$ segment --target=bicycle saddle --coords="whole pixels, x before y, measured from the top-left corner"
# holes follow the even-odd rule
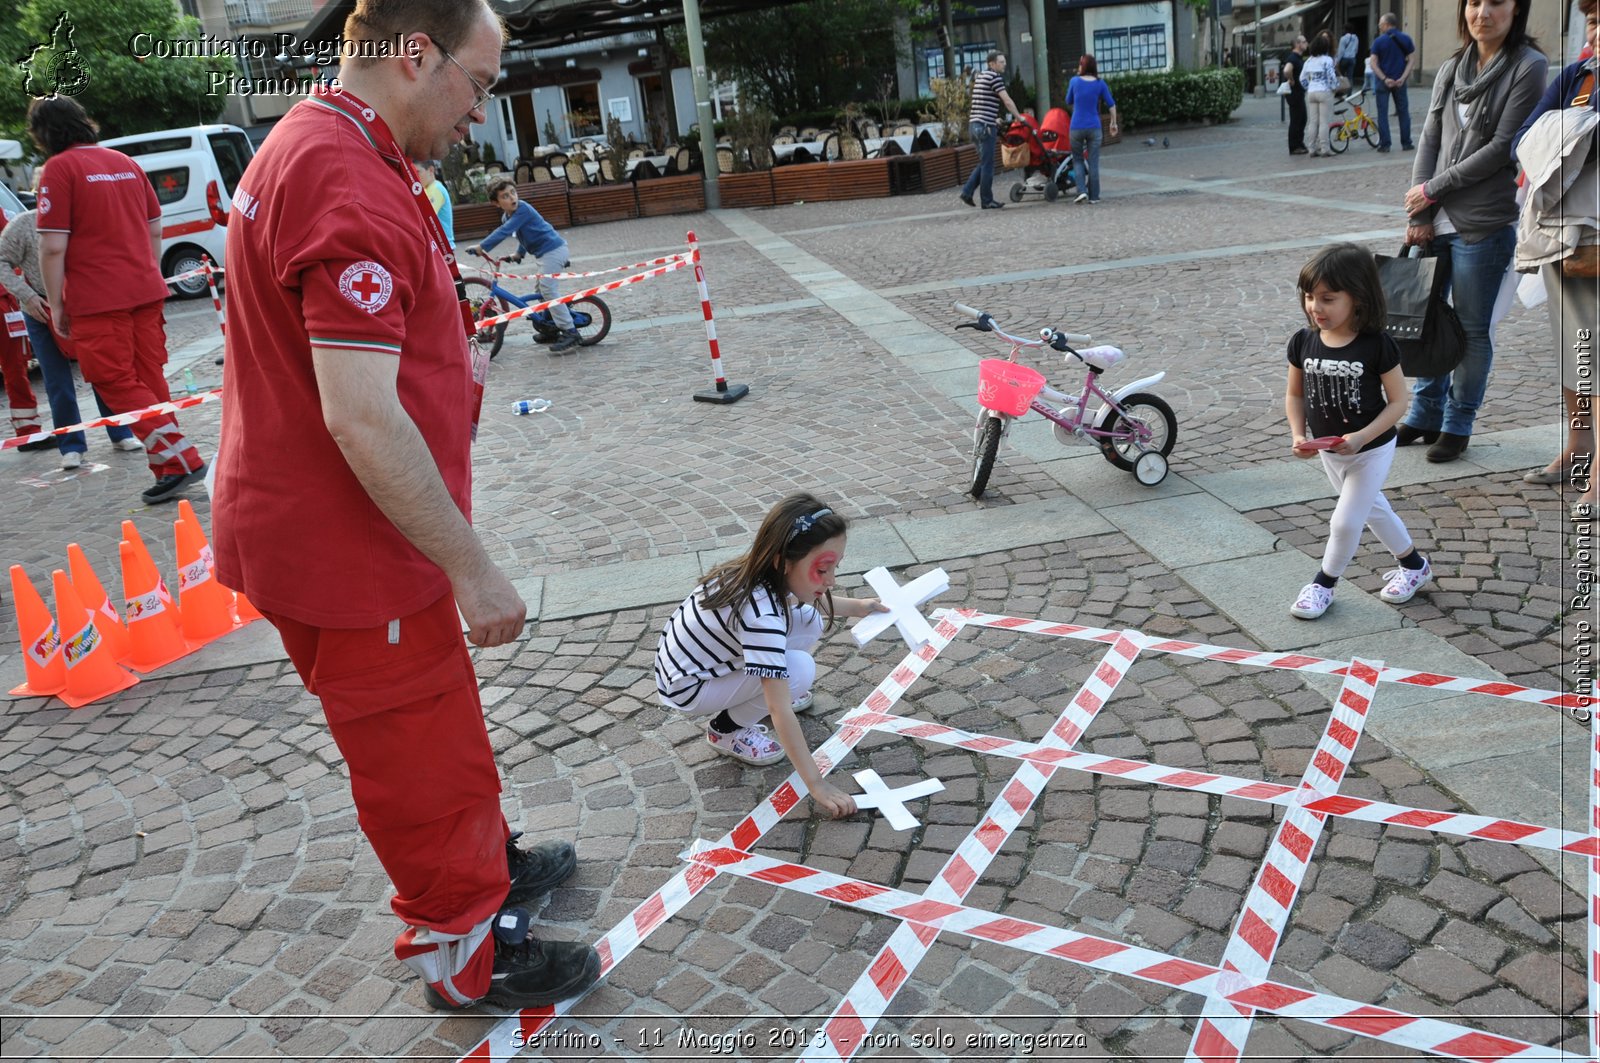
[[[1109,345],[1099,345],[1082,349],[1077,351],[1078,356],[1087,364],[1099,370],[1107,370],[1114,367],[1122,362],[1126,356],[1122,349]]]

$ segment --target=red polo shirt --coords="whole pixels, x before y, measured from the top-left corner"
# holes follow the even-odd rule
[[[168,292],[153,254],[148,222],[161,218],[161,207],[147,177],[134,161],[119,151],[83,143],[51,157],[45,164],[37,205],[37,231],[70,233],[63,296],[68,316],[83,316],[122,310],[164,300]]]
[[[399,359],[398,398],[422,435],[445,484],[462,512],[470,516],[470,425],[473,409],[469,353],[452,277],[422,223],[410,186],[376,145],[386,142],[368,119],[346,115],[313,98],[298,103],[279,123],[238,183],[227,233],[229,308],[222,427],[213,500],[214,541],[218,577],[264,609],[316,627],[370,627],[418,611],[449,591],[448,578],[409,542],[369,498],[325,426],[311,355],[311,346],[378,353]]]

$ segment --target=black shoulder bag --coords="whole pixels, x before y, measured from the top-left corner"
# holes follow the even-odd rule
[[[1412,246],[1409,256],[1402,250],[1402,257],[1375,255],[1380,282],[1387,304],[1386,332],[1396,343],[1400,351],[1402,371],[1408,377],[1421,378],[1442,376],[1451,372],[1460,362],[1465,352],[1465,334],[1455,310],[1442,297],[1448,277],[1437,256],[1419,257],[1420,249]]]

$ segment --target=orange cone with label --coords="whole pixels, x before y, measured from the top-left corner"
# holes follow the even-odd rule
[[[97,628],[94,619],[82,603],[66,573],[56,569],[52,575],[58,615],[62,626],[62,653],[66,667],[66,686],[58,696],[72,708],[77,708],[134,685],[139,680],[114,662],[112,650]]]
[[[137,671],[148,673],[189,653],[192,648],[182,635],[180,620],[148,555],[137,543],[124,539],[120,545],[130,652],[126,664]]]
[[[263,619],[263,615],[252,605],[242,592],[230,591],[233,601],[233,625],[242,626],[256,620]],[[178,505],[180,520],[188,522],[204,537],[204,531],[189,499],[180,499]],[[214,559],[207,544],[208,557],[213,557],[211,568],[214,577],[215,570]],[[180,599],[183,590],[180,586]],[[180,557],[180,568],[183,563]]]
[[[123,520],[121,524],[122,539],[133,544],[137,555],[155,576],[159,593],[164,603],[176,614],[179,610],[170,590],[161,578],[159,569],[155,564],[134,523],[130,520]],[[124,571],[124,583],[128,582]]]
[[[68,548],[70,578],[84,605],[93,615],[101,634],[111,648],[114,658],[120,662],[126,661],[130,648],[126,627],[79,544],[71,543]]]
[[[10,572],[12,591],[21,643],[25,680],[23,684],[10,690],[10,694],[20,697],[46,696],[58,693],[65,688],[65,665],[57,625],[37,590],[32,584],[21,565],[11,565]]]
[[[181,518],[174,523],[179,589],[178,595],[183,634],[191,643],[205,644],[235,629],[231,612],[232,594],[215,579],[211,550],[197,519]]]

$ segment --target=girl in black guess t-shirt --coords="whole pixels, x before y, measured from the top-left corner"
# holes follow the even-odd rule
[[[1338,496],[1320,569],[1291,606],[1290,614],[1303,619],[1319,618],[1333,602],[1333,588],[1356,552],[1364,524],[1397,557],[1400,567],[1388,574],[1379,598],[1396,605],[1407,601],[1432,577],[1428,560],[1414,549],[1410,535],[1381,492],[1395,452],[1395,426],[1407,410],[1408,398],[1397,347],[1382,329],[1387,311],[1372,254],[1357,245],[1345,243],[1323,249],[1302,268],[1298,284],[1305,316],[1312,327],[1300,330],[1289,340],[1285,412],[1292,435],[1292,453],[1299,458],[1319,457]]]

